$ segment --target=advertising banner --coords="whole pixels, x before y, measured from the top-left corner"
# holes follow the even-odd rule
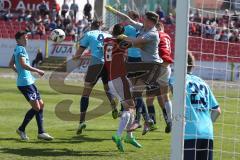
[[[10,9],[10,10],[15,11],[22,9],[25,10],[30,10],[35,11],[33,10],[38,10],[40,3],[41,5],[42,0],[0,0],[0,11],[6,11]],[[51,10],[55,0],[45,0],[46,3],[50,10]]]
[[[0,44],[0,67],[8,67],[9,62],[14,52],[14,48],[16,47],[16,41],[13,39],[0,39],[1,43]],[[35,59],[37,52],[38,49],[41,49],[44,57],[45,55],[45,41],[43,40],[29,40],[26,48],[29,55],[29,56],[31,63],[33,59]]]

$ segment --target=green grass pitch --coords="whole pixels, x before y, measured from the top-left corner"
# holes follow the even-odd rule
[[[164,129],[165,125],[162,118],[160,119],[161,113],[157,117],[159,129],[144,136],[141,135],[141,129],[137,130],[135,134],[138,140],[143,146],[140,150],[124,143],[126,153],[119,153],[110,137],[115,133],[120,119],[113,120],[110,113],[87,122],[87,128],[83,134],[79,136],[75,134],[78,125],[78,121],[64,121],[58,118],[55,113],[55,105],[62,100],[67,99],[74,100],[71,109],[71,113],[79,114],[79,103],[80,95],[71,95],[58,93],[49,87],[48,81],[44,80],[39,80],[36,84],[40,91],[45,104],[44,118],[45,130],[56,138],[50,142],[37,140],[37,126],[34,118],[25,130],[30,138],[30,142],[24,142],[20,141],[18,136],[15,131],[18,126],[21,122],[26,112],[29,108],[29,105],[17,89],[15,85],[15,80],[8,78],[0,78],[0,160],[21,160],[28,159],[47,160],[51,159],[62,160],[72,159],[91,160],[135,160],[165,160],[169,159],[170,151],[170,135],[164,133]],[[225,160],[240,159],[240,131],[239,126],[240,120],[239,111],[240,113],[239,98],[239,88],[234,87],[228,88],[226,93],[224,89],[215,89],[214,91],[223,110],[223,114],[215,126],[215,147],[214,160]],[[98,99],[91,98],[89,111],[102,102]],[[103,85],[99,84],[95,87],[101,90]],[[158,105],[154,102],[158,113],[159,113]],[[109,105],[102,107],[111,107]],[[74,85],[80,85],[76,83]]]

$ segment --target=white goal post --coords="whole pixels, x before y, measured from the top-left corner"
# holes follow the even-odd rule
[[[189,7],[189,0],[183,0],[181,1],[177,1],[176,14],[176,33],[175,46],[175,50],[174,75],[175,81],[174,85],[173,104],[173,126],[172,130],[171,151],[171,160],[182,160],[183,158],[184,136],[184,130],[185,98],[185,85],[186,67],[188,44],[188,19],[189,11],[188,13]]]

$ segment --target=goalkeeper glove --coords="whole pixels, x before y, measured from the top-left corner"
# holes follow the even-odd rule
[[[105,6],[106,10],[107,10],[111,12],[116,14],[117,12],[117,10],[112,7],[113,6],[107,5]]]
[[[121,41],[127,38],[127,36],[123,34],[122,34],[118,36],[117,35],[117,39]]]

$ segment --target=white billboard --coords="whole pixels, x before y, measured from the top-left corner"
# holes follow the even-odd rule
[[[16,41],[13,39],[0,39],[0,67],[8,67],[9,62],[13,54],[14,50],[14,49],[16,46]],[[45,55],[45,41],[43,40],[29,40],[26,48],[29,55],[29,56],[31,63],[33,59],[35,59],[37,52],[37,51],[39,47],[42,51],[44,57]]]

